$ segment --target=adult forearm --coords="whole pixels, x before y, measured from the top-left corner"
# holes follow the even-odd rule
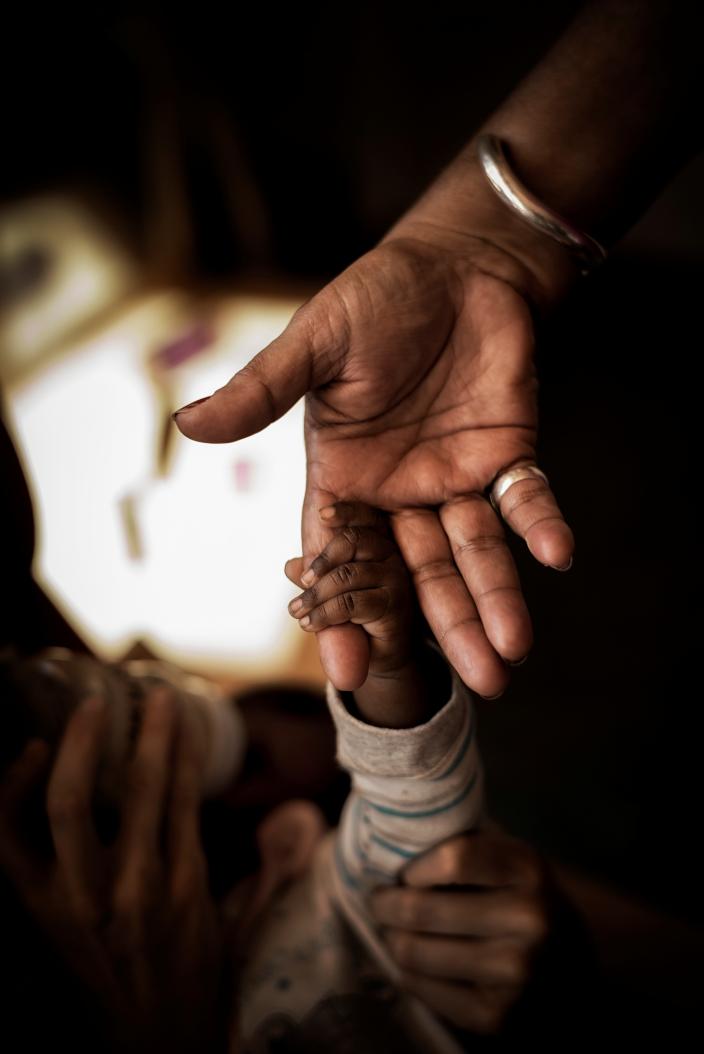
[[[699,144],[701,123],[695,115],[698,40],[691,5],[663,0],[601,0],[587,5],[557,44],[489,118],[482,128],[507,142],[511,166],[523,183],[542,201],[608,245],[621,235]],[[497,261],[496,267],[508,267],[507,277],[540,305],[559,299],[573,277],[563,249],[526,227],[494,195],[478,165],[474,138],[393,231],[394,236],[434,231],[442,238],[479,237],[513,257],[519,269],[512,275],[507,261]]]
[[[555,208],[608,243],[619,237],[697,146],[701,135],[701,122],[695,112],[700,40],[692,17],[693,5],[670,0],[601,0],[588,4],[560,41],[488,121],[485,128],[508,140],[516,170],[525,183]]]

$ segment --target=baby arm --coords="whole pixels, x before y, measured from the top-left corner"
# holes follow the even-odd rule
[[[353,789],[345,807],[338,834],[337,857],[340,875],[349,889],[361,894],[380,884],[395,882],[410,860],[446,838],[476,826],[482,807],[481,770],[476,747],[471,696],[431,644],[424,640],[422,623],[408,574],[381,515],[365,506],[340,502],[335,508],[336,536],[303,574],[299,562],[288,563],[288,576],[309,586],[291,602],[290,611],[308,632],[318,632],[328,626],[352,622],[364,627],[370,642],[369,677],[352,695],[343,695],[329,687],[328,700],[338,735],[338,760],[352,775]]]
[[[370,637],[370,676],[352,698],[329,689],[329,704],[338,730],[338,759],[352,773],[353,785],[336,838],[334,860],[330,854],[329,874],[338,904],[373,957],[397,983],[458,1028],[474,1033],[498,1033],[522,1005],[525,1012],[514,1020],[519,1030],[539,1008],[546,967],[565,935],[554,923],[561,910],[546,868],[533,848],[487,827],[482,821],[482,774],[474,734],[472,697],[424,635],[406,573],[379,515],[369,508],[346,505],[334,506],[340,533],[310,567],[314,580],[295,606],[296,617],[310,614],[309,631],[350,620],[361,624]],[[439,1040],[433,1026],[416,1005],[413,1026],[434,1050]]]

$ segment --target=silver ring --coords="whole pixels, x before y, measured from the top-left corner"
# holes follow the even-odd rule
[[[534,464],[524,464],[507,470],[498,476],[491,487],[490,496],[490,501],[496,512],[500,514],[500,502],[510,488],[516,483],[522,480],[538,478],[549,486],[548,477]]]

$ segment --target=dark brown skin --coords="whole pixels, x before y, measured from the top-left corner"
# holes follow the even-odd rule
[[[101,699],[89,699],[70,719],[48,781],[47,810],[55,856],[39,861],[24,840],[18,816],[23,799],[48,776],[49,746],[34,740],[7,773],[0,788],[0,866],[15,885],[31,915],[58,950],[65,964],[95,997],[104,1012],[111,1046],[118,1052],[164,1050],[180,1052],[211,1048],[224,1024],[218,1013],[224,957],[224,935],[208,885],[207,865],[200,840],[199,817],[203,759],[199,754],[197,737],[176,723],[176,707],[166,691],[156,690],[148,701],[131,768],[130,789],[122,810],[119,836],[114,845],[102,845],[95,829],[91,805],[107,710]]]
[[[526,226],[494,196],[478,166],[473,140],[383,240],[299,310],[283,334],[211,397],[178,413],[177,424],[185,435],[203,442],[230,442],[263,429],[307,393],[306,420],[308,482],[303,511],[303,550],[309,561],[331,537],[317,515],[321,507],[337,500],[360,500],[390,512],[397,542],[414,578],[422,610],[448,658],[469,686],[486,697],[501,694],[508,681],[507,663],[521,660],[532,646],[531,626],[501,520],[523,537],[536,560],[555,569],[568,568],[575,543],[549,487],[536,480],[516,483],[502,500],[499,519],[486,500],[486,491],[499,472],[535,454],[537,424],[531,312],[546,310],[563,298],[578,274],[573,261],[560,246]],[[622,233],[695,147],[698,27],[692,25],[692,6],[663,0],[600,0],[587,6],[559,42],[486,123],[485,129],[506,138],[517,173],[537,196],[608,243]],[[364,681],[367,658],[365,638],[352,627],[332,628],[320,637],[321,660],[336,686],[352,690]]]
[[[273,383],[261,370],[301,374],[280,383],[296,385],[310,374],[310,354],[322,368],[306,408],[306,427],[309,468],[304,514],[304,553],[310,560],[331,536],[317,511],[338,499],[356,499],[391,510],[394,535],[415,581],[421,606],[449,660],[479,693],[491,697],[504,688],[508,677],[504,661],[521,661],[531,646],[530,622],[501,526],[481,493],[502,468],[533,456],[537,421],[531,315],[525,302],[511,286],[479,270],[478,241],[453,257],[417,238],[389,240],[362,259],[298,313],[284,336],[239,378],[230,395],[246,388],[245,406],[236,410],[240,436],[257,430],[272,419],[269,396]],[[514,520],[540,561],[561,567],[571,559],[572,537],[544,484],[529,484],[534,492]],[[320,638],[322,663],[338,688],[353,689],[363,682],[367,659],[362,637],[337,630]],[[327,337],[337,332],[354,334],[349,346],[331,349]],[[204,403],[178,422],[191,433],[191,417],[206,410]],[[309,341],[305,362],[293,360],[302,341]],[[219,399],[224,412],[232,399]]]
[[[365,722],[385,728],[408,728],[424,723],[450,698],[450,680],[446,666],[432,651],[423,637],[410,577],[388,527],[387,519],[376,510],[358,503],[340,503],[326,510],[325,518],[345,525],[337,528],[333,538],[304,575],[302,557],[287,561],[286,572],[291,581],[308,587],[289,603],[289,611],[305,631],[319,634],[331,626],[354,625],[362,627],[368,639],[369,661],[367,679],[355,690],[350,703]]]
[[[87,804],[100,744],[103,714],[99,707],[78,711],[71,720],[49,781],[49,813],[57,858],[39,863],[16,821],[23,797],[46,781],[50,750],[38,740],[30,744],[0,785],[0,866],[13,882],[37,924],[56,947],[63,961],[101,1005],[115,1052],[166,1049],[184,1052],[219,1049],[230,1011],[227,999],[218,1006],[227,939],[206,883],[204,849],[197,830],[198,762],[189,753],[189,742],[179,736],[167,804],[162,763],[176,734],[170,716],[153,708],[143,731],[139,765],[150,765],[134,775],[134,797],[124,807],[125,835],[111,852],[97,844]],[[402,969],[404,985],[455,1026],[478,1032],[497,1032],[534,976],[534,963],[551,932],[550,887],[541,859],[527,844],[487,830],[457,837],[407,867],[401,886],[376,893],[371,906],[393,957]],[[357,695],[360,711],[379,716],[379,704],[389,705],[397,722],[407,714],[402,680],[396,682],[395,701]],[[153,836],[159,818],[173,834],[161,850]]]
[[[371,907],[390,951],[402,971],[404,986],[457,1027],[476,1033],[498,1033],[534,975],[534,965],[550,934],[550,886],[542,860],[530,846],[488,828],[454,838],[409,864],[399,885],[376,892]],[[411,727],[427,720],[449,699],[450,679],[445,665],[420,637],[411,582],[382,514],[358,503],[339,503],[324,512],[324,520],[341,524],[323,552],[312,561],[306,575],[307,588],[289,604],[289,611],[306,631],[321,633],[327,628],[351,623],[362,627],[369,638],[369,673],[365,683],[354,691],[353,702],[361,719],[383,727]],[[299,584],[304,562],[300,558],[287,562],[286,573]]]
[[[107,846],[98,839],[91,808],[106,711],[98,699],[77,710],[68,725],[52,768],[47,744],[32,742],[0,782],[0,867],[12,881],[36,923],[57,949],[65,965],[100,1004],[116,1051],[220,1049],[232,1008],[227,987],[224,1002],[218,1002],[232,947],[208,887],[208,869],[199,821],[202,758],[198,739],[179,724],[167,693],[150,698],[135,753],[117,841]],[[475,1032],[497,1032],[533,977],[533,962],[547,939],[550,925],[545,874],[539,857],[523,843],[486,831],[457,837],[407,867],[403,886],[378,893],[372,907],[406,987],[454,1025]],[[423,639],[410,578],[382,514],[358,504],[337,505],[323,519],[341,523],[306,577],[310,584],[290,606],[308,632],[325,632],[328,627],[355,623],[368,638],[369,674],[348,702],[360,719],[384,727],[411,727],[429,720],[448,699],[452,684],[445,662]],[[295,719],[253,704],[247,720],[251,744],[265,748],[266,768],[241,775],[224,797],[233,809],[222,837],[234,838],[244,858],[247,834],[242,825],[256,807],[272,808],[286,792],[305,799],[329,779],[333,750],[330,722]],[[20,821],[22,801],[48,781],[47,811],[55,855],[39,861]],[[287,574],[300,582],[303,560],[288,561]]]
[[[478,831],[450,840],[411,864],[404,873],[403,885],[378,891],[373,897],[372,910],[393,956],[403,971],[404,985],[440,1015],[462,1029],[481,1034],[501,1032],[509,1013],[534,974],[535,963],[551,931],[551,889],[542,859],[530,846],[497,831]]]

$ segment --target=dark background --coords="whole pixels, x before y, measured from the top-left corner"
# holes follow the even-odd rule
[[[373,245],[561,31],[577,4],[451,3],[441,0],[413,13],[407,5],[304,5],[282,11],[265,5],[229,21],[203,3],[178,13],[134,17],[15,14],[7,29],[2,75],[4,160],[0,176],[1,201],[49,188],[79,189],[104,205],[121,235],[150,266],[177,279],[222,282],[253,271],[325,280]],[[702,920],[699,886],[701,694],[698,683],[698,555],[693,504],[699,493],[694,431],[698,429],[702,243],[701,164],[686,171],[600,272],[586,281],[539,333],[542,429],[540,458],[578,539],[574,568],[566,575],[547,572],[516,548],[536,632],[536,647],[503,700],[482,707],[481,732],[493,813],[518,835],[686,920]]]

